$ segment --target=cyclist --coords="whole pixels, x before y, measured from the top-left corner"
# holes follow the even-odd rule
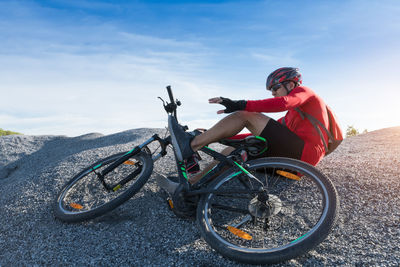
[[[302,160],[315,166],[325,156],[325,147],[319,134],[309,120],[304,118],[294,109],[298,108],[316,118],[328,128],[329,121],[324,101],[308,87],[302,85],[302,77],[298,68],[284,67],[274,71],[267,77],[266,84],[267,90],[271,91],[273,97],[261,100],[241,100],[237,101],[222,97],[209,98],[209,103],[217,103],[225,106],[225,110],[219,110],[217,114],[231,113],[208,130],[194,137],[183,130],[172,117],[169,123],[169,129],[174,147],[178,160],[182,161],[192,156],[194,152],[211,143],[237,135],[242,129],[247,128],[252,135],[260,136],[266,139],[268,144],[268,149],[261,157],[287,157]],[[287,111],[286,115],[277,121],[261,113],[276,112],[281,112]],[[326,143],[328,143],[328,135],[322,131]],[[229,148],[223,152],[228,154]]]

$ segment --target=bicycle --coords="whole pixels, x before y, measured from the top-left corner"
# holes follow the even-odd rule
[[[237,261],[253,264],[275,263],[298,257],[321,243],[331,231],[337,219],[339,201],[336,189],[328,177],[309,164],[289,158],[270,158],[248,159],[259,155],[268,148],[266,140],[257,136],[252,136],[242,140],[221,140],[220,143],[234,147],[234,151],[227,157],[206,146],[199,151],[219,160],[218,164],[194,185],[189,184],[185,164],[175,158],[179,180],[179,185],[171,195],[170,204],[176,215],[180,217],[195,216],[202,236],[209,245],[222,255]],[[83,170],[71,179],[60,192],[54,207],[54,213],[57,218],[67,222],[79,222],[100,216],[112,210],[129,199],[142,188],[153,172],[153,163],[167,154],[167,146],[172,145],[170,136],[162,138],[156,134],[143,143],[126,152],[115,154],[100,160]],[[167,86],[170,104],[161,98],[169,120],[177,119],[177,107],[181,105],[180,101],[174,99],[171,88]],[[159,143],[160,153],[151,152],[148,145],[154,142]]]

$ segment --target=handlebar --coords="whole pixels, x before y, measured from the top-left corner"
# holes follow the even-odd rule
[[[175,101],[173,95],[172,90],[170,85],[169,84],[166,88],[169,96],[170,102],[171,103],[166,102],[166,104],[163,99],[160,97],[158,98],[162,100],[164,107],[167,113],[171,113],[176,119],[177,117],[177,106],[180,106],[181,104],[182,103],[178,100]]]
[[[167,91],[169,96],[170,102],[171,104],[175,104],[175,102],[173,96],[172,90],[170,85],[169,85],[165,88],[167,88]]]

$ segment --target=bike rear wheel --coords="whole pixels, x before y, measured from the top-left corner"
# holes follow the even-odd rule
[[[259,181],[233,169],[227,170],[207,187],[216,191],[203,195],[197,208],[197,220],[202,235],[209,245],[224,256],[242,262],[254,264],[271,264],[291,259],[307,252],[325,239],[333,227],[337,217],[337,211],[339,203],[337,192],[331,181],[314,167],[301,161],[285,158],[264,158],[248,162],[247,168]],[[261,189],[265,190],[263,201],[260,193]]]
[[[117,160],[127,152],[123,152],[110,156],[99,161],[84,169],[70,180],[61,191],[54,206],[54,215],[61,220],[68,222],[78,222],[94,218],[104,214],[114,209],[126,201],[139,191],[151,175],[153,168],[153,162],[150,156],[144,152],[139,153],[123,163],[111,172],[104,176],[104,181],[109,185],[113,185],[113,190],[107,190],[100,179],[98,174]],[[128,182],[122,185],[117,185],[126,178]]]

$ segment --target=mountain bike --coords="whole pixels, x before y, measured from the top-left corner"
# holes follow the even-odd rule
[[[253,264],[277,263],[302,255],[323,241],[331,231],[337,218],[339,201],[336,189],[330,179],[314,167],[301,161],[288,158],[255,158],[269,147],[266,139],[256,136],[251,136],[241,140],[222,139],[220,143],[234,147],[233,152],[226,156],[205,145],[200,151],[220,162],[194,185],[188,183],[188,172],[184,163],[177,160],[175,155],[179,185],[171,194],[170,206],[178,217],[195,217],[202,236],[209,245],[222,255],[237,261]],[[59,194],[54,206],[55,216],[63,221],[70,222],[78,222],[98,217],[114,209],[129,199],[142,188],[153,172],[153,163],[167,154],[167,147],[172,146],[170,136],[163,138],[156,134],[145,142],[132,148],[130,151],[119,153],[97,161],[81,171],[66,184]],[[174,99],[171,87],[167,86],[170,103],[161,99],[169,120],[177,119],[177,107],[181,105],[180,101]],[[149,144],[159,142],[158,153],[149,149]]]

